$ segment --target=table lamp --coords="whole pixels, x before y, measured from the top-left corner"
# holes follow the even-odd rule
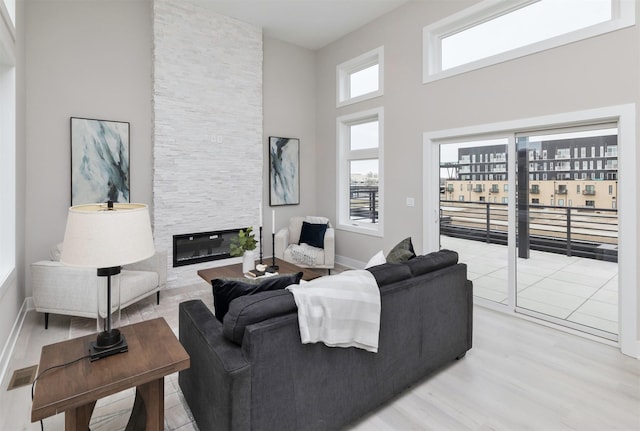
[[[61,258],[61,263],[75,266],[97,268],[97,277],[106,277],[106,313],[101,313],[100,294],[98,294],[98,339],[90,344],[91,361],[129,350],[125,337],[112,324],[112,276],[121,273],[121,266],[143,260],[152,256],[155,250],[147,205],[142,204],[109,202],[101,204],[80,205],[69,208]],[[117,293],[117,313],[120,308],[119,287]],[[101,314],[106,314],[103,319],[101,331]]]

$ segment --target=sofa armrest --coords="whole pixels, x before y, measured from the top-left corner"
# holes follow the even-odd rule
[[[251,368],[244,355],[241,348],[224,337],[221,324],[200,299],[183,302],[179,306],[179,340],[190,356],[190,368],[179,372],[179,383],[188,405],[200,429],[223,430],[250,430],[251,376]]]
[[[284,228],[279,230],[276,234],[274,238],[275,251],[275,257],[280,259],[284,259],[284,253],[289,244],[289,232],[288,228]]]
[[[167,268],[168,264],[167,260],[168,256],[166,251],[156,251],[156,253],[148,259],[124,266],[122,269],[138,271],[149,271],[158,273],[158,285],[161,289],[165,286],[167,277]]]
[[[333,267],[335,263],[335,228],[328,228],[325,233],[324,242],[324,253],[325,263],[324,261],[325,266],[329,266]]]

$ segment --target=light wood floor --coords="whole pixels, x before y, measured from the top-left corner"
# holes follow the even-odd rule
[[[474,345],[466,356],[410,389],[398,398],[347,429],[360,431],[415,430],[539,430],[544,431],[581,430],[640,430],[640,361],[622,355],[616,348],[482,308],[476,307],[474,311]],[[48,332],[42,328],[42,315],[32,311],[28,314],[7,374],[0,388],[0,431],[39,430],[40,426],[29,422],[31,404],[29,387],[6,391],[12,370],[37,363],[41,346],[77,335],[84,322],[62,316],[52,316]],[[200,285],[163,292],[160,307],[152,297],[127,310],[131,321],[162,315],[177,331],[177,305],[188,298],[201,297],[210,302],[210,289],[205,282]],[[92,424],[92,430],[121,430],[133,403],[133,391],[98,403]],[[197,430],[173,375],[165,383],[165,430]],[[63,422],[61,414],[44,421],[44,430],[61,430]],[[86,319],[85,326],[90,332],[94,327],[93,321]]]

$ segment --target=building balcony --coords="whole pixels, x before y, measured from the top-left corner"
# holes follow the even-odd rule
[[[588,190],[583,190],[582,193],[583,195],[587,195],[592,196],[596,194],[595,188],[594,190],[590,190],[590,189]]]

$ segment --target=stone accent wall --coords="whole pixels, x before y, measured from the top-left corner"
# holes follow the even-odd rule
[[[168,287],[177,287],[200,281],[195,271],[202,268],[233,263],[228,260],[197,264],[176,268],[172,267],[172,235],[257,226],[262,192],[263,164],[262,61],[262,29],[207,10],[206,3],[165,0],[154,0],[153,5],[153,217],[154,234],[157,248],[169,251]]]

